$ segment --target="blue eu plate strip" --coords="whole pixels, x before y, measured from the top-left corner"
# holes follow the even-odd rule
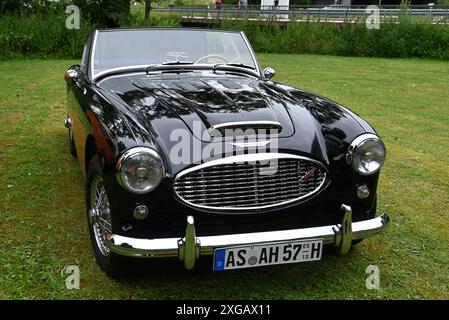
[[[225,259],[226,253],[225,249],[217,249],[219,250],[215,250],[214,259],[214,269],[215,271],[224,270],[225,263]]]

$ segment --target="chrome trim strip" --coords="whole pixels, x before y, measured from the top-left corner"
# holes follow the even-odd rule
[[[96,29],[93,41],[91,54],[90,58],[90,77],[93,82],[94,80],[94,66],[95,52],[97,40],[97,37],[99,33],[98,29],[97,31]]]
[[[142,71],[138,71],[132,72],[130,70],[130,73],[114,75],[110,76],[106,78],[101,79],[97,84],[100,85],[105,81],[109,79],[113,79],[125,77],[130,77],[144,74],[146,72]]]
[[[278,153],[260,153],[256,154],[247,154],[234,156],[213,160],[191,168],[182,171],[175,176],[173,184],[173,190],[178,199],[191,207],[208,210],[219,211],[225,210],[230,211],[248,211],[279,207],[310,197],[321,191],[327,181],[328,171],[326,167],[319,161],[305,157],[290,154]],[[206,168],[219,165],[237,163],[278,160],[280,159],[285,159],[304,160],[309,161],[318,165],[324,169],[324,177],[322,183],[311,193],[294,199],[274,204],[252,207],[213,207],[195,204],[188,201],[179,195],[175,187],[176,181],[182,177],[190,173]]]
[[[231,145],[242,148],[257,147],[262,147],[267,145],[272,142],[270,141],[272,140],[263,140],[265,141],[260,141],[242,142],[230,142]]]
[[[225,128],[230,128],[242,126],[263,126],[261,125],[277,127],[279,129],[283,128],[282,127],[281,123],[280,123],[276,121],[266,121],[262,120],[260,121],[239,121],[222,123],[214,125],[208,128],[208,131],[211,132],[215,130],[217,130]]]
[[[104,75],[110,73],[120,71],[125,71],[129,70],[131,72],[141,69],[145,69],[150,65],[131,65],[133,66],[129,66],[119,67],[107,69],[95,75],[94,81],[95,80]],[[142,73],[144,72],[146,71],[142,71]]]
[[[250,53],[253,60],[254,65],[256,66],[256,70],[259,75],[259,77],[262,77],[262,73],[261,72],[259,63],[252,47],[246,35],[242,30],[240,33]]]
[[[216,248],[245,245],[256,245],[282,241],[291,241],[313,239],[322,239],[324,244],[336,244],[337,234],[340,232],[341,224],[332,225],[317,227],[265,232],[221,235],[214,236],[196,237],[199,248],[200,255],[212,255]],[[179,252],[178,243],[182,238],[143,239],[131,238],[113,234],[108,244],[111,251],[124,255],[133,257],[150,258],[178,257]],[[389,220],[388,214],[384,213],[376,218],[352,223],[352,240],[360,240],[377,234],[381,232],[388,226]]]
[[[357,137],[351,142],[350,147],[356,147],[366,140],[373,139],[377,140],[381,140],[377,135],[370,133],[366,133],[362,134]]]

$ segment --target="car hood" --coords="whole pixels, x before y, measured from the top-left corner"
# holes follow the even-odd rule
[[[328,163],[325,136],[323,132],[323,121],[332,121],[326,124],[326,128],[342,125],[342,127],[351,128],[347,124],[349,117],[347,112],[334,104],[321,101],[321,103],[305,102],[284,88],[272,82],[243,76],[225,75],[198,75],[186,74],[166,75],[146,77],[141,75],[112,77],[101,82],[99,86],[107,91],[113,101],[122,101],[116,104],[123,110],[138,143],[144,144],[148,142],[143,136],[147,134],[152,137],[151,141],[157,140],[164,153],[169,154],[178,141],[172,137],[175,130],[188,128],[188,132],[205,145],[211,142],[211,136],[207,135],[210,127],[225,123],[244,121],[263,121],[278,122],[282,128],[279,135],[279,148],[285,151],[311,155],[318,160]],[[327,113],[333,116],[328,118]]]
[[[288,111],[288,105],[281,93],[274,92],[261,82],[250,78],[238,77],[217,78],[205,77],[195,77],[187,79],[178,79],[144,80],[140,79],[133,81],[133,86],[149,97],[153,98],[159,103],[170,109],[172,113],[179,117],[196,137],[206,142],[211,140],[208,129],[228,124],[245,123],[252,122],[255,129],[259,127],[254,123],[280,123],[280,137],[288,137],[294,134],[294,127]],[[136,97],[129,93],[123,96],[128,103]]]

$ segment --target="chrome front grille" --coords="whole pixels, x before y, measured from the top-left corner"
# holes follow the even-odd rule
[[[236,156],[212,161],[184,171],[177,175],[174,184],[174,191],[180,199],[192,206],[209,209],[243,210],[250,209],[260,209],[279,206],[308,197],[318,192],[324,185],[326,178],[326,171],[322,165],[314,160],[287,154],[254,154]],[[267,162],[270,160],[278,160],[275,162]]]

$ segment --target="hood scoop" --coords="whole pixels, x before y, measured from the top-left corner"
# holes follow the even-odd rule
[[[246,136],[251,136],[261,134],[266,134],[267,136],[278,135],[282,130],[282,126],[280,122],[274,121],[236,121],[234,122],[229,122],[216,124],[209,127],[208,130],[209,134],[213,137]]]
[[[292,136],[295,130],[289,111],[297,107],[297,103],[292,100],[281,91],[275,90],[268,85],[259,81],[245,77],[235,77],[215,75],[211,77],[204,77],[181,75],[174,77],[166,75],[160,78],[134,78],[131,85],[135,89],[129,91],[123,98],[128,105],[139,108],[142,113],[152,112],[152,116],[177,117],[182,120],[196,138],[206,143],[216,138],[220,139],[227,135],[248,137],[253,132],[261,136],[268,135],[284,138]]]

